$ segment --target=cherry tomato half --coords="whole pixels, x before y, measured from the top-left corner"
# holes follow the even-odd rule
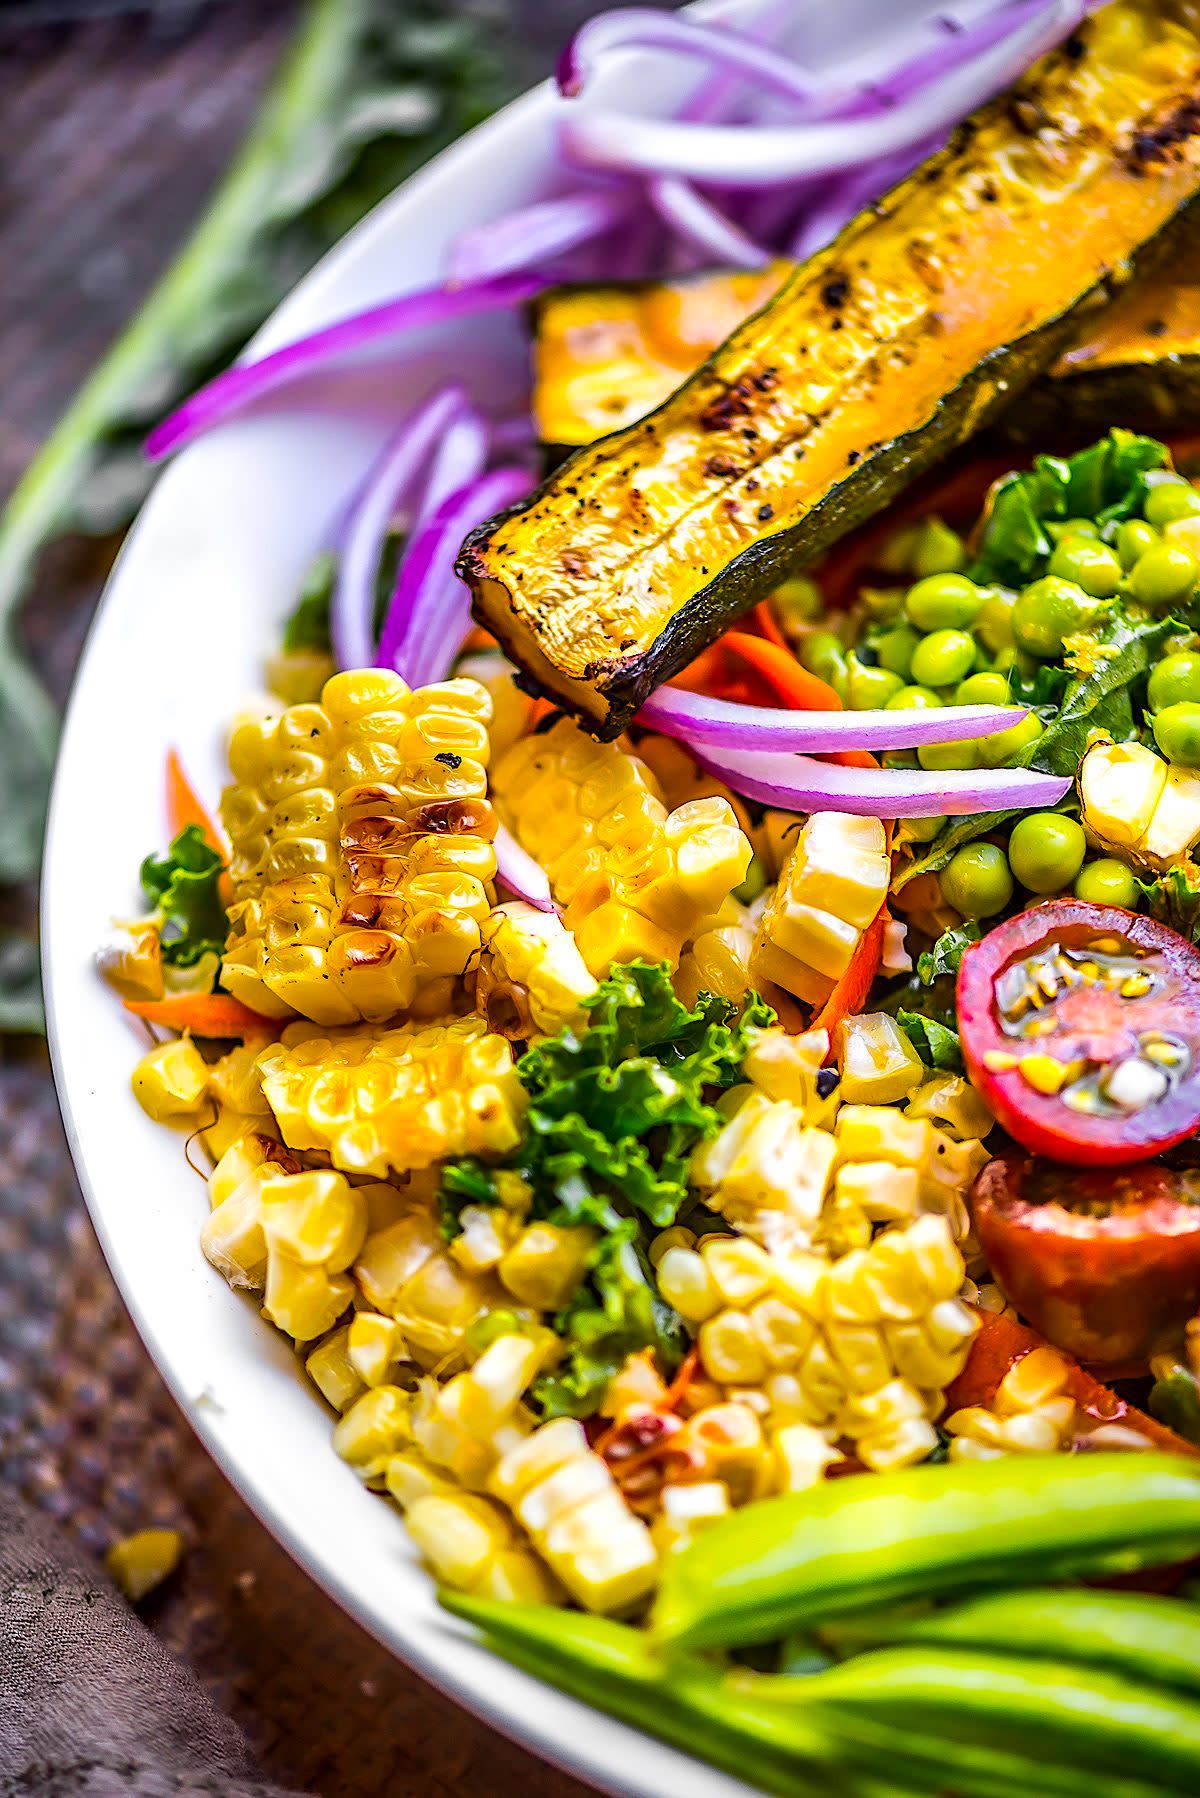
[[[1162,1341],[1181,1328],[1200,1303],[1200,1169],[1171,1169],[1153,1161],[1114,1170],[1076,1170],[1016,1152],[995,1157],[978,1176],[970,1201],[975,1230],[994,1277],[1012,1304],[1055,1346],[1084,1363],[1116,1369],[1143,1366]]]
[[[1200,1123],[1200,952],[1168,927],[1124,910],[1067,899],[1040,904],[998,926],[964,954],[958,979],[957,1006],[963,1053],[969,1074],[1001,1125],[1026,1148],[1054,1160],[1082,1166],[1125,1164],[1147,1158],[1192,1134]]]

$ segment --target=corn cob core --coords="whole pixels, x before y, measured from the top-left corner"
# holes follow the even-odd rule
[[[612,964],[640,958],[677,965],[684,944],[744,879],[753,851],[728,801],[717,797],[690,800],[669,814],[646,765],[618,745],[595,743],[569,720],[560,719],[548,730],[515,744],[501,759],[494,774],[493,795],[503,819],[527,851],[546,869],[556,899],[565,907],[564,918],[591,973],[600,978]]]
[[[472,1154],[502,1156],[517,1146],[525,1097],[507,1039],[488,1031],[481,1018],[469,1017],[444,1024],[399,1026],[386,1031],[354,1031],[304,1036],[302,1040],[271,1045],[259,1058],[264,1090],[288,1147],[328,1152],[335,1166],[351,1173],[403,1173],[447,1159]]]
[[[222,977],[226,989],[262,1013],[279,1017],[295,1011],[325,1025],[384,1021],[417,1007],[429,1016],[448,1009],[455,983],[480,947],[480,927],[489,913],[496,821],[487,797],[489,697],[475,681],[457,680],[412,691],[391,671],[376,669],[338,674],[325,684],[320,703],[291,706],[279,716],[243,722],[229,744],[234,783],[223,796],[222,817],[232,845],[231,875],[236,893]]]

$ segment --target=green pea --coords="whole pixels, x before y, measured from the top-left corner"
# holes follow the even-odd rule
[[[1025,888],[1036,895],[1058,892],[1075,880],[1083,864],[1086,851],[1086,841],[1083,829],[1074,819],[1055,813],[1033,813],[1021,818],[1013,828],[1008,845],[1008,858],[1013,873]]]
[[[1037,659],[1013,645],[996,653],[993,664],[993,671],[1003,675],[1011,681],[1014,676],[1029,680],[1036,673],[1038,666]]]
[[[887,709],[901,710],[906,709],[936,709],[941,707],[943,702],[938,694],[926,687],[914,685],[904,687],[887,702]]]
[[[1167,656],[1155,666],[1150,675],[1147,690],[1147,702],[1150,711],[1158,711],[1184,701],[1200,701],[1200,653],[1193,651],[1180,651]]]
[[[783,624],[794,623],[812,623],[821,616],[824,610],[823,596],[817,583],[806,576],[800,575],[784,581],[774,590],[770,601],[772,608]]]
[[[847,665],[844,645],[838,637],[827,631],[813,631],[805,634],[799,643],[797,654],[802,666],[828,683],[844,698],[847,678]]]
[[[845,702],[851,710],[883,709],[905,683],[900,676],[884,668],[865,664],[852,654],[847,661]]]
[[[1189,594],[1194,587],[1198,571],[1197,559],[1181,544],[1160,541],[1143,555],[1134,566],[1128,577],[1130,591],[1135,599],[1152,609],[1167,606]]]
[[[1186,481],[1179,477],[1174,480],[1156,485],[1148,492],[1143,510],[1147,522],[1159,528],[1181,519],[1200,515],[1200,494]]]
[[[918,748],[917,755],[920,766],[927,771],[967,770],[979,766],[980,752],[980,742],[976,738],[953,743],[924,745]]]
[[[734,891],[734,897],[744,905],[750,905],[762,894],[767,884],[767,870],[761,858],[756,853],[752,858],[743,881]]]
[[[916,545],[921,531],[920,525],[908,525],[891,534],[884,542],[875,559],[879,568],[883,571],[895,575],[911,574]]]
[[[1116,593],[1120,585],[1122,573],[1120,561],[1112,549],[1102,543],[1083,537],[1075,537],[1062,540],[1052,554],[1048,567],[1049,574],[1075,582],[1086,593],[1098,598],[1108,598]]]
[[[1139,894],[1136,880],[1129,868],[1119,861],[1111,858],[1099,858],[1084,865],[1075,880],[1073,889],[1076,897],[1092,904],[1117,906],[1136,910]]]
[[[1004,852],[992,843],[976,842],[957,851],[939,876],[942,892],[947,904],[967,918],[982,919],[994,916],[1007,906],[1013,895],[1013,880]]]
[[[983,601],[983,591],[961,573],[934,574],[918,581],[909,591],[905,603],[908,616],[913,625],[925,632],[947,629],[959,629],[972,622]]]
[[[1044,727],[1039,719],[1031,713],[1018,723],[1007,730],[978,740],[980,760],[985,767],[996,767],[1005,765],[1014,760],[1043,734]]]
[[[1147,551],[1160,541],[1158,532],[1142,519],[1132,519],[1124,522],[1119,526],[1116,537],[1116,550],[1123,569],[1129,571]]]
[[[1095,520],[1087,518],[1073,518],[1065,521],[1049,522],[1046,528],[1053,541],[1057,544],[1065,541],[1071,537],[1082,537],[1092,539],[1099,539],[1101,532]]]
[[[1028,585],[1018,597],[1013,613],[1013,631],[1017,645],[1044,660],[1050,660],[1062,654],[1065,639],[1083,629],[1099,610],[1097,602],[1076,583],[1056,576],[1048,575]]]
[[[932,632],[921,640],[913,654],[911,668],[913,681],[918,684],[937,688],[953,686],[966,677],[974,666],[976,651],[975,639],[963,630],[943,629]]]
[[[987,650],[996,655],[1013,644],[1012,614],[1018,597],[1016,592],[1008,589],[998,588],[989,590],[973,623],[977,635]]]
[[[907,624],[899,624],[879,639],[877,646],[878,659],[881,666],[906,680],[910,677],[913,653],[921,640],[917,633]]]
[[[938,518],[931,518],[921,526],[913,548],[911,565],[914,574],[919,577],[960,572],[965,565],[966,553],[963,538]]]
[[[908,818],[901,821],[899,834],[901,840],[917,843],[927,843],[933,841],[939,834],[946,822],[946,818],[942,816],[926,818]]]
[[[954,703],[958,705],[975,705],[1004,706],[1011,703],[1009,683],[1003,674],[991,671],[973,674],[959,684],[954,696]]]
[[[1200,767],[1200,704],[1178,701],[1157,713],[1153,720],[1153,729],[1156,742],[1163,755],[1172,763],[1193,768]]]

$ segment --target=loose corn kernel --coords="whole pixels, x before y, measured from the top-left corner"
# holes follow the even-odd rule
[[[751,983],[750,962],[754,940],[753,930],[746,924],[735,922],[704,931],[696,936],[682,954],[674,978],[675,991],[685,1005],[695,1006],[701,993],[706,992],[737,1002],[742,999]]]
[[[785,1493],[808,1490],[820,1483],[829,1467],[843,1458],[823,1432],[808,1424],[799,1423],[787,1425],[774,1431],[771,1440],[775,1461],[775,1490]]]
[[[499,1266],[511,1243],[511,1233],[507,1226],[511,1220],[494,1206],[465,1206],[458,1215],[460,1232],[450,1244],[450,1252],[456,1262],[468,1273],[484,1273]]]
[[[721,1300],[712,1277],[702,1255],[693,1250],[671,1247],[662,1257],[657,1268],[657,1285],[662,1296],[687,1322],[700,1323],[720,1310]]]
[[[372,1482],[382,1478],[389,1458],[403,1451],[412,1440],[412,1395],[395,1385],[382,1385],[368,1390],[350,1405],[333,1430],[334,1451],[353,1468],[364,1481]]]
[[[563,1417],[544,1424],[525,1440],[508,1451],[493,1470],[489,1480],[489,1490],[512,1508],[528,1489],[571,1459],[590,1452],[583,1425],[575,1419]]]
[[[806,1247],[811,1240],[833,1170],[837,1146],[828,1132],[805,1125],[802,1109],[785,1100],[772,1100],[753,1090],[742,1099],[719,1134],[699,1147],[692,1159],[690,1177],[712,1209],[771,1249]]]
[[[255,1009],[277,1017],[299,1011],[325,1025],[384,1021],[431,998],[443,1007],[480,946],[494,868],[495,818],[487,798],[489,697],[474,681],[451,681],[412,692],[389,670],[375,669],[337,674],[325,684],[320,703],[291,706],[280,715],[241,724],[230,739],[231,786],[224,795],[221,812],[233,849],[230,872],[236,890],[221,983]]]
[[[727,1488],[731,1502],[736,1506],[764,1493],[769,1487],[771,1472],[771,1455],[764,1438],[761,1420],[755,1410],[746,1403],[731,1401],[700,1408],[689,1417],[675,1439],[680,1448],[694,1457],[696,1471],[707,1478],[721,1481]]]
[[[884,1013],[869,1013],[843,1019],[837,1028],[836,1043],[838,1062],[841,1072],[841,1098],[846,1103],[890,1104],[909,1097],[922,1081],[923,1065],[912,1044],[893,1018]]]
[[[348,1327],[347,1359],[363,1384],[370,1388],[385,1384],[397,1361],[405,1358],[405,1347],[401,1333],[394,1319],[373,1312],[357,1312]]]
[[[433,1494],[413,1500],[405,1514],[410,1535],[440,1582],[457,1590],[471,1591],[477,1588],[495,1555],[512,1547],[512,1528],[500,1507],[478,1494]]]
[[[122,999],[141,1001],[162,999],[164,991],[160,933],[156,919],[148,918],[125,922],[114,920],[110,934],[96,954],[96,964],[103,978]]]
[[[478,1595],[501,1602],[528,1604],[563,1603],[562,1588],[537,1556],[521,1547],[497,1552],[488,1563],[474,1589]]]
[[[408,1450],[388,1457],[383,1470],[384,1484],[389,1495],[405,1511],[419,1499],[431,1496],[445,1496],[460,1490],[454,1481],[415,1450]]]
[[[675,1225],[659,1232],[651,1241],[648,1250],[648,1257],[653,1267],[657,1268],[665,1254],[672,1248],[692,1249],[695,1245],[696,1239],[695,1233],[683,1226]]]
[[[782,866],[777,885],[764,910],[755,939],[751,969],[756,978],[770,979],[806,1002],[820,1004],[849,965],[860,938],[886,898],[891,872],[884,830],[880,821],[824,811],[810,817],[800,830]]]
[[[878,1160],[843,1164],[837,1171],[835,1182],[836,1201],[850,1210],[859,1210],[870,1222],[885,1223],[906,1221],[917,1216],[920,1205],[919,1179],[916,1169]]]
[[[664,1484],[660,1496],[660,1511],[651,1524],[651,1536],[658,1554],[663,1557],[687,1545],[703,1528],[730,1511],[729,1489],[720,1481],[707,1481],[688,1485]]]
[[[601,1416],[616,1418],[635,1408],[642,1410],[656,1410],[666,1402],[668,1394],[667,1387],[654,1365],[652,1351],[644,1350],[628,1356],[608,1383],[599,1407]]]
[[[1019,1412],[1037,1408],[1049,1400],[1060,1397],[1067,1389],[1070,1378],[1070,1369],[1065,1359],[1049,1346],[1038,1346],[1022,1356],[1007,1372],[997,1388],[993,1402],[996,1412],[1002,1416],[1012,1416]]]
[[[745,1238],[712,1239],[704,1243],[701,1253],[720,1298],[727,1304],[740,1306],[748,1304],[765,1292],[773,1278],[772,1260],[756,1243]]]
[[[829,1032],[816,1030],[796,1035],[777,1026],[754,1032],[742,1065],[746,1079],[770,1099],[787,1101],[800,1109],[806,1125],[827,1129],[832,1127],[840,1100],[836,1087],[830,1085],[822,1097],[822,1089],[828,1085],[831,1071],[826,1065],[830,1049]]]
[[[259,1186],[262,1223],[269,1251],[282,1253],[304,1266],[324,1269],[331,1274],[341,1273],[353,1262],[363,1244],[367,1225],[366,1207],[359,1192],[339,1173],[318,1170],[267,1178]]]
[[[917,1120],[926,1119],[959,1141],[985,1138],[993,1126],[994,1120],[983,1099],[974,1086],[961,1076],[944,1075],[925,1082],[912,1096],[904,1109],[906,1117]]]
[[[311,1342],[334,1326],[354,1299],[353,1281],[343,1273],[329,1273],[323,1266],[303,1264],[280,1250],[268,1253],[263,1305],[264,1316],[297,1342]]]
[[[234,1289],[261,1291],[266,1281],[268,1252],[262,1221],[261,1188],[265,1178],[275,1178],[269,1163],[253,1172],[212,1210],[201,1228],[200,1243],[203,1254]]]
[[[206,1100],[208,1091],[208,1067],[190,1038],[186,1036],[161,1043],[145,1055],[135,1067],[132,1077],[133,1091],[144,1111],[154,1122],[172,1124],[194,1124]]]
[[[164,1582],[179,1564],[183,1550],[183,1541],[178,1531],[171,1529],[151,1528],[136,1532],[112,1544],[106,1552],[105,1561],[109,1572],[125,1597],[136,1604]]]
[[[557,1310],[567,1303],[583,1278],[597,1234],[590,1228],[557,1226],[542,1221],[527,1226],[499,1263],[498,1272],[503,1285],[521,1302],[540,1310]]]
[[[455,1376],[464,1394],[459,1413],[460,1422],[467,1431],[482,1437],[490,1437],[501,1424],[512,1416],[524,1393],[535,1377],[542,1359],[541,1344],[531,1336],[512,1334],[496,1338],[468,1372]]]
[[[493,1028],[500,1029],[514,1006],[526,1015],[519,1030],[503,1032],[522,1036],[556,1034],[564,1028],[581,1028],[586,1016],[584,1001],[594,993],[596,984],[572,935],[556,912],[545,912],[521,900],[497,907],[482,927],[483,953],[476,989],[476,1004]]]
[[[365,1391],[364,1381],[351,1361],[349,1353],[349,1325],[336,1328],[313,1348],[305,1359],[306,1371],[327,1401],[336,1411],[343,1412]]]

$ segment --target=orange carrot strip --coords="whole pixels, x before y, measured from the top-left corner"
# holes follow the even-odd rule
[[[199,1036],[217,1038],[276,1037],[279,1031],[278,1022],[252,1010],[230,995],[215,992],[198,994],[184,993],[150,1001],[125,1001],[126,1009],[146,1022],[182,1032],[187,1031]]]
[[[838,1023],[844,1018],[858,1013],[866,1002],[881,966],[885,936],[889,915],[885,904],[868,926],[857,946],[848,966],[812,1023],[811,1028],[828,1030],[831,1038]]]
[[[166,768],[167,817],[172,840],[189,825],[198,825],[207,843],[226,862],[229,858],[229,846],[222,831],[200,798],[184,769],[177,751],[172,747],[167,753]]]
[[[764,638],[732,630],[721,639],[720,646],[746,663],[762,678],[778,701],[792,709],[824,712],[842,710],[842,703],[834,689],[827,683],[803,667],[790,650]]]
[[[754,624],[763,638],[779,647],[784,649],[788,647],[787,640],[776,618],[769,600],[764,600],[756,605],[751,615]]]

